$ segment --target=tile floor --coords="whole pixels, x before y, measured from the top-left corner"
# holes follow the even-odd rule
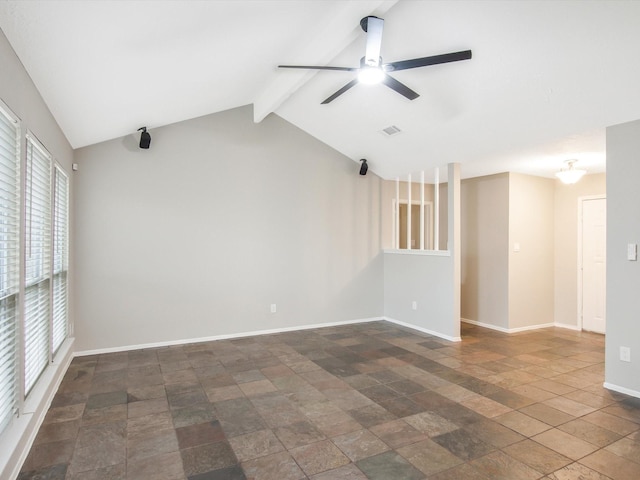
[[[553,328],[509,335],[463,324],[463,343],[452,343],[383,322],[372,323],[77,358],[72,362],[23,467],[19,479],[65,479],[314,480],[390,480],[533,479],[640,480],[640,400],[603,390],[603,336]]]

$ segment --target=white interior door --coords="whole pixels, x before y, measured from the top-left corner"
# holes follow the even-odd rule
[[[582,329],[600,333],[605,333],[606,319],[605,313],[606,297],[606,198],[582,199]]]

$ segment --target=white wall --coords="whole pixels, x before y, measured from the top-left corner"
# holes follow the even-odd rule
[[[606,181],[607,201],[607,324],[605,359],[605,386],[640,397],[640,262],[626,260],[627,244],[631,243],[640,244],[640,190],[638,183],[640,176],[640,120],[607,128],[607,177]],[[619,349],[622,345],[631,348],[631,362],[622,362],[619,358]]]
[[[163,342],[378,317],[383,316],[383,265],[380,244],[380,179],[373,174],[360,177],[358,165],[275,115],[254,125],[250,107],[244,107],[151,130],[152,141],[150,150],[137,149],[137,134],[77,150],[76,205],[79,228],[76,233],[77,321],[77,348],[81,351]],[[270,304],[277,304],[277,314],[270,313]]]
[[[0,30],[0,98],[21,120],[22,145],[24,148],[24,135],[27,129],[33,133],[49,151],[65,171],[70,175],[73,158],[73,152],[70,145],[52,115],[3,33]],[[58,384],[70,359],[71,351],[66,344],[51,366],[47,368],[30,396],[20,416],[13,421],[0,437],[0,478],[5,479],[15,478],[29,449]],[[70,214],[71,229],[74,224],[74,213],[71,209]],[[69,282],[73,286],[74,278],[70,273]],[[70,261],[72,266],[74,261],[73,253]],[[74,191],[71,187],[70,196],[74,196]],[[69,316],[73,321],[73,309]],[[74,295],[72,286],[69,295]],[[73,239],[70,246],[73,252]]]
[[[554,250],[554,276],[555,280],[554,309],[554,318],[556,323],[574,328],[578,327],[578,220],[578,202],[580,197],[596,195],[602,195],[606,193],[606,174],[585,175],[577,184],[567,185],[558,180],[555,185],[554,228],[555,243]]]

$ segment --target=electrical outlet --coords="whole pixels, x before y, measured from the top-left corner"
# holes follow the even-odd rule
[[[620,349],[620,360],[626,362],[630,362],[631,360],[631,352],[630,347],[625,347],[621,346]]]
[[[417,310],[417,303],[416,301],[412,301],[412,308],[413,310]]]
[[[276,304],[271,304],[270,307],[270,311],[272,314],[277,312],[277,309]]]

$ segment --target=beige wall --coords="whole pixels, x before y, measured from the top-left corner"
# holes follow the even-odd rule
[[[509,314],[508,310],[509,284],[508,246],[509,224],[509,175],[504,173],[496,175],[486,176],[463,180],[461,190],[462,282],[461,314],[462,318],[502,328],[509,328]]]
[[[580,197],[596,195],[604,195],[606,191],[606,174],[591,174],[583,177],[578,183],[571,185],[565,185],[557,179],[555,187],[555,244],[554,249],[555,253],[554,264],[555,290],[554,314],[555,322],[561,324],[577,328],[578,324],[578,205]]]
[[[509,173],[509,243],[508,247],[509,263],[509,329],[517,329],[554,323],[554,193],[555,181],[551,179],[513,173]],[[520,251],[515,251],[515,245],[519,243]]]
[[[504,173],[463,180],[462,185],[462,295],[461,303],[462,318],[504,330],[520,329],[544,324],[553,323],[554,283],[553,275],[554,243],[554,180],[512,173]],[[519,244],[519,252],[514,252],[515,243]]]

